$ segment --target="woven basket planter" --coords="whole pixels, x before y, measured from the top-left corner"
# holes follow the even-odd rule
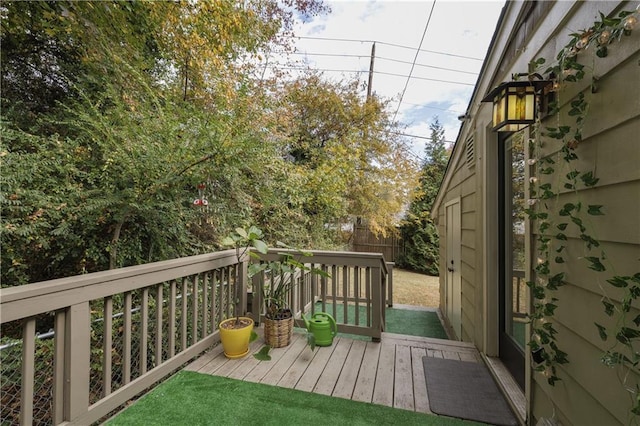
[[[265,343],[273,348],[278,348],[287,346],[291,341],[294,319],[292,317],[287,319],[273,320],[266,318],[264,320],[264,337]]]

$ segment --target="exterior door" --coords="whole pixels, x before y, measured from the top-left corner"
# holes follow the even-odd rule
[[[458,199],[445,204],[446,214],[446,304],[447,317],[458,339],[462,339],[461,332],[461,259],[461,228],[460,201]]]
[[[500,311],[499,356],[518,384],[524,390],[525,370],[525,322],[528,299],[528,288],[524,280],[525,254],[525,153],[524,132],[517,132],[499,142],[500,169],[499,174],[499,235],[499,301]]]

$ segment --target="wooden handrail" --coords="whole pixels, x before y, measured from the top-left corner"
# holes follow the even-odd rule
[[[17,373],[22,379],[20,410],[10,422],[19,420],[28,425],[37,411],[36,402],[32,391],[38,372],[36,355],[38,342],[35,330],[36,318],[47,313],[55,313],[53,350],[48,352],[55,367],[49,381],[55,385],[47,404],[51,412],[47,422],[55,424],[89,424],[97,421],[211,346],[219,342],[218,323],[233,312],[246,312],[247,258],[238,264],[235,249],[213,253],[59,279],[0,290],[0,323],[23,321],[23,337],[21,341],[22,371]],[[339,331],[364,335],[379,341],[384,327],[385,304],[392,300],[391,288],[387,293],[387,282],[391,270],[380,253],[314,251],[302,260],[306,263],[341,272],[335,280],[304,274],[300,275],[300,285],[293,297],[300,304],[299,311],[316,309],[315,303],[333,303],[334,311],[338,303],[350,304],[366,310],[351,323],[346,319],[339,326]],[[277,260],[285,250],[271,250],[263,260]],[[238,306],[232,307],[236,300],[233,290],[236,285],[242,287]],[[104,321],[95,321],[96,309]],[[15,345],[6,345],[5,349],[15,351]],[[99,392],[91,387],[97,379]]]

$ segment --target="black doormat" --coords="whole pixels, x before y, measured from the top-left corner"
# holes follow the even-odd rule
[[[518,422],[485,365],[480,363],[428,357],[423,357],[424,370],[429,402],[431,411],[437,414],[498,425],[517,426]]]

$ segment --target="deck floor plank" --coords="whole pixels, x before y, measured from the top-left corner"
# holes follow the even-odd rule
[[[306,339],[298,338],[286,347],[286,351],[278,361],[274,365],[267,375],[262,378],[260,382],[267,384],[276,385],[282,378],[295,362],[299,355],[306,347]]]
[[[260,350],[264,343],[262,337],[250,345],[250,354],[242,359],[228,360],[219,346],[213,348],[184,369],[207,374],[219,375],[247,381],[260,382],[303,391],[312,392],[431,414],[424,373],[422,358],[426,356],[476,362],[484,362],[477,350],[468,343],[387,333],[383,333],[381,342],[377,343],[351,339],[347,337],[336,337],[331,347],[317,347],[313,352],[307,347],[304,332],[296,331],[289,346],[271,350],[272,361],[259,361],[250,355]],[[258,335],[262,335],[262,328],[257,328]]]
[[[426,386],[426,381],[424,371],[423,357],[426,356],[426,349],[413,347],[411,349],[413,384],[414,407],[415,411],[425,413],[431,413]]]
[[[391,343],[387,343],[383,340],[381,343],[380,355],[377,369],[375,386],[372,401],[375,404],[390,406],[393,406],[393,394],[395,363],[395,357],[396,345]]]
[[[316,353],[311,364],[307,368],[298,382],[295,386],[295,389],[303,391],[312,392],[327,365],[330,358],[333,352],[340,342],[341,338],[335,338],[332,346],[326,347],[316,347],[315,351]]]
[[[397,346],[396,351],[395,364],[393,405],[394,407],[414,411],[414,397],[413,382],[412,367],[411,348],[407,346]]]
[[[375,383],[381,344],[374,342],[367,342],[362,362],[356,383],[352,398],[354,400],[370,403],[372,400]]]
[[[320,351],[313,351],[306,346],[299,352],[297,357],[289,369],[283,374],[282,378],[278,381],[277,385],[281,387],[291,388],[295,388],[297,384],[306,371],[315,361],[315,357]]]
[[[361,340],[354,340],[348,354],[332,395],[336,397],[351,399],[361,365],[366,346],[366,342]]]
[[[334,389],[351,346],[353,340],[345,338],[338,342],[325,368],[320,376],[316,385],[312,392],[327,395],[332,395]]]

